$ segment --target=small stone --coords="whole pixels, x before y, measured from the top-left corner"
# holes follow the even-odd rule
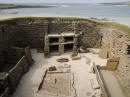
[[[51,67],[50,66],[49,71],[56,71],[57,70],[55,66]]]

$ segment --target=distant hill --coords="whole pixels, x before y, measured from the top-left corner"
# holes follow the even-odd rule
[[[0,3],[0,9],[8,8],[15,7],[15,5],[13,4],[4,4]]]
[[[19,8],[45,8],[56,7],[58,6],[48,5],[41,6],[35,5],[23,5],[9,4],[4,4],[0,3],[0,9],[6,9]]]
[[[119,2],[107,3],[102,3],[100,4],[111,5],[130,5],[130,1],[127,1],[123,2]]]

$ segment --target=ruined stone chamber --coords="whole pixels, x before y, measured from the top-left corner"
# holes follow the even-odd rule
[[[13,18],[15,19],[4,20],[0,21],[0,73],[0,80],[1,84],[0,89],[0,95],[2,95],[2,97],[8,96],[9,94],[14,92],[18,83],[24,72],[27,72],[29,67],[32,62],[31,54],[30,49],[25,47],[29,47],[32,49],[36,49],[41,51],[44,52],[45,57],[49,57],[52,55],[60,55],[68,52],[72,52],[72,55],[77,55],[79,47],[81,46],[88,47],[95,47],[100,48],[101,44],[101,35],[99,27],[95,25],[95,23],[89,21],[84,19],[76,19],[58,18]],[[4,82],[4,86],[2,86],[3,80]]]
[[[0,23],[0,78],[0,93],[1,97],[6,97],[15,91],[18,84],[23,74],[29,70],[29,68],[33,62],[33,60],[31,56],[31,49],[37,49],[38,52],[44,52],[45,57],[48,58],[54,55],[61,55],[66,53],[70,53],[73,55],[71,56],[76,56],[80,50],[81,47],[85,49],[90,48],[96,48],[101,49],[100,52],[99,57],[108,59],[108,61],[107,66],[103,67],[100,67],[100,69],[110,70],[114,70],[120,77],[120,79],[129,93],[130,89],[130,77],[128,77],[130,73],[130,60],[129,62],[130,55],[129,57],[130,51],[130,42],[127,34],[115,28],[105,27],[93,21],[85,19],[71,18],[47,18],[29,17],[25,17],[23,18],[17,18],[5,20],[1,20]],[[62,74],[59,74],[59,78],[56,76],[57,72],[56,72],[52,75],[50,71],[47,76],[46,83],[56,83],[56,81],[57,80],[53,79],[52,82],[47,81],[50,80],[49,76],[54,76],[58,79],[63,79],[58,83],[62,84],[62,80],[64,80],[64,78],[62,78]],[[68,91],[68,87],[66,91],[66,93],[58,91],[57,89],[57,91],[63,94],[69,95]],[[64,73],[65,79],[69,79],[68,75],[70,74],[66,72],[66,76]],[[52,91],[47,85],[46,88],[48,91]],[[58,88],[59,87],[53,86],[54,87]],[[67,84],[68,83],[67,81],[65,80]]]

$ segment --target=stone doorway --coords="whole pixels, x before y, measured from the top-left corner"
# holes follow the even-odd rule
[[[73,44],[65,44],[64,46],[64,50],[65,54],[66,52],[70,52],[73,51]]]
[[[128,45],[127,52],[127,54],[130,54],[130,45]]]
[[[54,53],[55,51],[56,53],[59,52],[59,46],[57,45],[52,45],[54,46],[50,46],[50,52]]]

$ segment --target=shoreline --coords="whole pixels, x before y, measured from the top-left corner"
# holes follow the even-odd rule
[[[0,14],[0,20],[8,19],[13,18],[15,18],[20,17],[18,18],[23,17],[70,17],[79,18],[83,18],[93,20],[99,22],[115,22],[120,24],[125,25],[129,27],[130,27],[130,21],[120,20],[111,20],[113,21],[109,20],[105,20],[97,18],[93,19],[92,17],[87,17],[73,16],[65,16],[59,15],[61,16],[57,15],[53,15],[43,14],[19,14],[15,13],[17,14]]]

